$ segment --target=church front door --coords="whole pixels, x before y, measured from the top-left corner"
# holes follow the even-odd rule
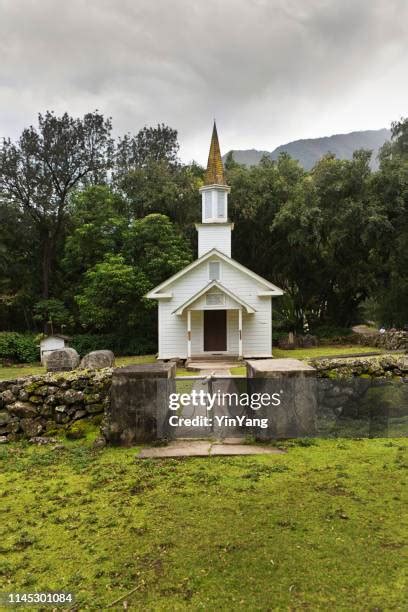
[[[208,352],[227,351],[227,310],[204,310],[204,351]]]

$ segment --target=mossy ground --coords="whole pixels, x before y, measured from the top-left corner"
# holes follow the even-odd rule
[[[175,460],[135,460],[136,449],[92,448],[91,433],[86,440],[65,441],[62,450],[13,444],[2,448],[1,495],[2,516],[0,542],[4,553],[1,569],[4,591],[62,590],[75,592],[79,609],[104,609],[113,601],[137,587],[127,599],[128,609],[139,610],[364,610],[407,610],[406,587],[404,580],[403,547],[408,535],[405,525],[408,439],[306,440],[286,442],[287,454],[239,457],[190,458]]]

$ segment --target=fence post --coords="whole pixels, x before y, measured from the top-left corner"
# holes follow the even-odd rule
[[[152,442],[162,437],[164,422],[167,414],[169,393],[174,392],[176,364],[172,362],[129,366],[115,369],[113,373],[110,400],[110,404],[107,410],[102,428],[102,432],[107,442],[114,445],[129,446],[140,443]]]
[[[295,359],[261,359],[247,361],[248,371],[248,387],[251,393],[261,394],[266,393],[270,395],[278,392],[280,400],[279,404],[266,406],[260,409],[257,416],[268,419],[268,428],[261,429],[257,428],[254,432],[254,436],[263,439],[301,437],[316,435],[316,412],[317,404],[316,369],[303,362]]]

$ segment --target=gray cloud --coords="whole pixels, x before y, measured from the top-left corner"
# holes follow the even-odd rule
[[[97,108],[113,118],[115,132],[136,131],[144,125],[163,121],[179,129],[182,159],[205,161],[213,115],[217,117],[223,149],[253,147],[270,150],[279,144],[298,138],[326,135],[339,132],[388,126],[391,120],[407,114],[408,74],[408,2],[402,0],[197,0],[0,0],[0,134],[16,137],[24,126],[35,121],[37,112],[52,109],[78,114]]]

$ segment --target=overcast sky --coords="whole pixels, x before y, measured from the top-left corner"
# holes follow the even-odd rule
[[[24,126],[36,121],[37,112],[48,109],[78,115],[97,109],[112,117],[115,133],[136,132],[146,124],[166,123],[179,130],[182,160],[206,162],[213,117],[217,119],[222,150],[249,148],[269,150],[292,140],[389,126],[392,120],[408,115],[408,0],[0,0],[0,135],[16,137]]]

